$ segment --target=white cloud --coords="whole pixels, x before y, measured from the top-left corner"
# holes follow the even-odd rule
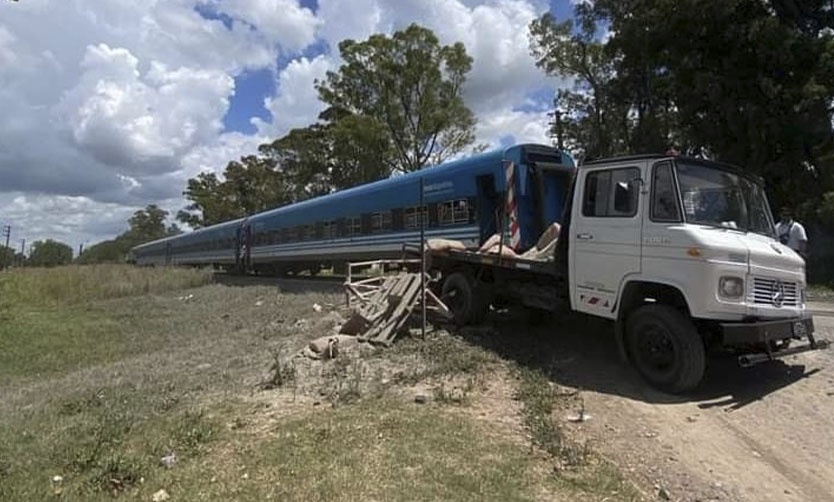
[[[222,71],[187,68],[168,69],[164,64],[153,61],[146,75],[140,75],[137,58],[126,49],[99,45],[88,47],[81,64],[84,72],[78,84],[66,94],[56,109],[69,129],[76,144],[90,152],[95,159],[129,173],[161,173],[177,168],[180,156],[194,147],[213,140],[222,129],[222,119],[228,107],[228,96],[233,92],[234,80]]]
[[[127,228],[127,220],[138,207],[130,207],[122,204],[97,202],[82,196],[49,196],[14,192],[0,195],[0,213],[4,214],[5,222],[12,224],[12,240],[9,245],[19,249],[21,239],[25,239],[30,246],[34,241],[51,238],[68,244],[77,250],[79,244],[92,243],[117,235]]]
[[[290,51],[298,51],[315,41],[315,32],[321,21],[308,9],[301,7],[296,0],[216,0],[214,3],[220,11],[229,15],[233,18],[242,21],[249,26],[255,27],[258,32],[266,36],[268,40]]]
[[[260,120],[254,121],[260,132],[281,135],[293,128],[306,126],[314,122],[324,106],[318,99],[318,93],[313,85],[316,79],[320,80],[324,78],[328,70],[335,69],[335,65],[329,57],[321,55],[311,60],[304,57],[290,62],[278,75],[276,96],[266,99],[265,106],[272,115],[272,122],[268,124]]]
[[[492,147],[500,147],[500,141],[507,136],[511,136],[519,143],[531,143],[550,144],[548,121],[547,111],[539,111],[527,112],[521,111],[499,111],[494,113],[486,114],[479,120],[476,129],[477,136]]]

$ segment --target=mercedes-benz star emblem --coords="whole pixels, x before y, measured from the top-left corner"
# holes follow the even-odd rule
[[[778,308],[782,306],[784,301],[784,284],[780,281],[774,281],[772,288],[772,293],[771,300],[773,305]]]

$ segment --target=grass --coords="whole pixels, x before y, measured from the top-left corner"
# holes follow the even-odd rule
[[[368,400],[320,413],[278,422],[256,441],[242,430],[222,454],[211,455],[176,474],[177,496],[187,500],[288,500],[311,501],[344,500],[470,500],[523,501],[536,499],[539,492],[554,482],[541,474],[524,448],[495,436],[462,417],[448,415],[436,409],[394,400]]]
[[[390,349],[341,354],[333,361],[296,360],[291,356],[311,339],[330,331],[329,321],[310,306],[337,304],[340,296],[317,293],[281,294],[276,287],[211,285],[180,291],[197,283],[200,272],[170,270],[179,279],[158,277],[159,269],[72,268],[52,274],[36,270],[2,274],[3,307],[0,325],[0,500],[148,500],[162,488],[175,500],[576,500],[595,500],[626,491],[616,468],[589,454],[577,469],[554,476],[544,425],[535,437],[535,451],[501,427],[466,412],[478,399],[486,375],[505,363],[493,352],[441,331],[423,340],[407,338]],[[524,425],[547,413],[546,380],[534,375],[520,378]],[[80,300],[54,294],[43,301],[32,301],[32,291],[46,292],[53,285],[64,291],[82,291]],[[430,388],[433,400],[423,405],[413,403],[412,384]],[[560,436],[558,455],[570,444]],[[162,457],[177,459],[170,468],[163,465]],[[125,277],[134,277],[131,287],[121,285]],[[95,273],[96,280],[75,276]],[[66,287],[75,281],[85,287]]]
[[[149,268],[141,268],[125,265],[79,265],[51,268],[12,269],[8,272],[0,275],[0,298],[7,305],[11,302],[23,303],[31,306],[53,306],[57,304],[81,304],[93,300],[108,299],[147,294],[156,294],[204,285],[211,281],[212,271],[208,269],[195,269],[171,267]]]
[[[807,292],[809,300],[816,301],[834,301],[834,287],[830,284],[810,284],[808,287]]]
[[[72,266],[47,269],[18,269],[0,275],[0,381],[36,377],[57,373],[70,369],[116,360],[131,352],[131,346],[121,334],[125,331],[124,321],[135,323],[142,322],[142,317],[136,317],[127,309],[120,318],[105,312],[110,308],[107,302],[95,304],[95,301],[143,294],[148,292],[161,293],[205,284],[212,278],[206,271],[173,268],[147,269],[115,265],[96,266]]]

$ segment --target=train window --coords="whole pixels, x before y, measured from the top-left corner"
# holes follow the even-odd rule
[[[323,222],[322,231],[322,239],[329,239],[333,238],[337,236],[337,225],[335,220],[327,221]]]
[[[438,221],[440,225],[450,225],[469,222],[470,216],[470,209],[468,200],[464,199],[457,199],[459,200],[448,201],[438,204]]]
[[[426,205],[422,207],[422,209],[417,206],[405,208],[404,221],[404,228],[419,228],[422,224],[423,221],[427,221],[426,217],[427,211]]]
[[[346,219],[346,232],[348,236],[356,236],[361,235],[361,218],[357,216],[358,217],[350,217]]]
[[[371,229],[372,233],[377,233],[381,232],[390,231],[392,227],[392,211],[385,211],[383,212],[373,213],[371,216]]]
[[[315,240],[315,225],[306,225],[303,227],[304,235],[304,240]]]

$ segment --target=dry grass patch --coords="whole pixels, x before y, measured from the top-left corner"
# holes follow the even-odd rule
[[[88,301],[146,294],[154,294],[206,285],[212,280],[212,271],[208,269],[200,269],[175,267],[143,268],[127,265],[75,265],[51,268],[33,268],[15,269],[0,275],[0,298],[17,303],[23,303],[29,306],[40,306],[80,304]]]
[[[552,492],[544,498],[541,491],[553,482],[539,476],[532,457],[522,447],[499,438],[463,417],[443,413],[442,409],[404,403],[398,400],[385,399],[362,401],[320,413],[290,418],[274,424],[267,437],[254,441],[250,435],[240,434],[231,451],[224,449],[221,458],[213,455],[170,475],[170,491],[179,500],[288,500],[311,501],[338,500],[552,500],[559,497]]]

